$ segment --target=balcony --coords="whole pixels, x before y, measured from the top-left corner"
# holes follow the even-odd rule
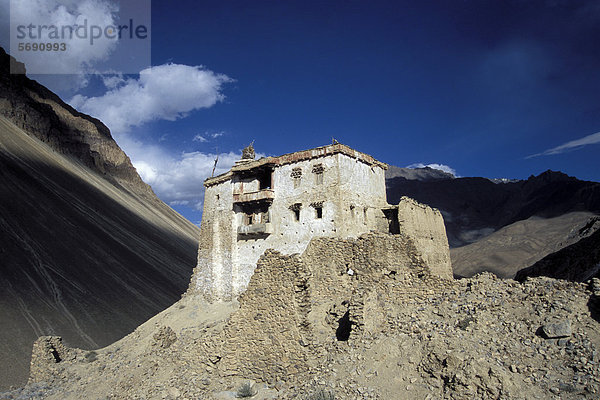
[[[259,191],[249,192],[233,192],[233,203],[241,203],[256,202],[265,201],[272,202],[274,198],[274,191],[271,189],[264,189]]]
[[[246,225],[238,226],[237,231],[238,235],[246,236],[259,235],[267,235],[272,233],[272,223],[260,223],[258,224]]]

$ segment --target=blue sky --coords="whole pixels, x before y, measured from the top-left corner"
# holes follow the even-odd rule
[[[343,1],[178,1],[152,1],[152,65],[159,67],[154,74],[114,76],[83,75],[69,79],[48,75],[34,76],[72,104],[104,120],[145,179],[151,183],[158,195],[195,223],[201,218],[202,180],[209,174],[216,154],[220,154],[219,172],[225,170],[251,140],[260,154],[275,155],[328,144],[332,137],[380,160],[398,166],[436,163],[448,166],[461,176],[483,176],[493,178],[524,178],[553,168],[583,179],[599,181],[600,122],[600,2],[596,1]],[[126,99],[126,94],[133,96],[111,114],[106,111],[117,95]],[[84,0],[92,5],[110,0]],[[137,106],[136,97],[150,100]]]

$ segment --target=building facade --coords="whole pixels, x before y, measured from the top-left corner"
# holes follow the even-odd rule
[[[393,232],[398,229],[397,207],[391,207],[386,203],[385,172],[387,165],[342,144],[334,144],[275,157],[268,157],[255,160],[249,157],[241,160],[227,173],[207,179],[204,184],[206,188],[197,266],[191,286],[210,300],[230,300],[245,290],[261,255],[270,247],[284,254],[302,253],[312,238],[320,236],[354,238],[371,231]]]

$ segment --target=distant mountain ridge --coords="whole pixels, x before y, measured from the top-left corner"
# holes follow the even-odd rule
[[[397,202],[403,196],[408,196],[440,210],[444,216],[449,240],[451,247],[457,247],[472,243],[507,225],[536,216],[548,218],[578,211],[600,212],[600,183],[583,181],[559,172],[550,170],[522,181],[495,182],[486,178],[467,178],[412,180],[396,176],[386,180],[388,200],[391,203]]]
[[[47,89],[23,75],[9,75],[9,65],[22,66],[0,49],[0,327],[0,348],[3,358],[0,368],[0,389],[23,384],[27,380],[32,342],[41,335],[60,334],[72,345],[88,349],[101,347],[120,339],[146,320],[174,303],[186,289],[196,261],[199,229],[158,199],[141,179],[127,156],[113,140],[107,127],[98,120],[76,111]]]
[[[424,181],[446,179],[454,179],[455,177],[453,174],[440,170],[428,167],[418,168],[411,168],[405,167],[403,168],[390,165],[385,173],[386,179],[403,178],[407,180],[413,180]]]

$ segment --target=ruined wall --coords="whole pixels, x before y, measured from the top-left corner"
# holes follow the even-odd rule
[[[232,282],[230,277],[237,272],[234,267],[233,259],[235,249],[233,245],[237,235],[234,225],[234,214],[232,210],[232,185],[227,183],[206,187],[204,205],[199,241],[198,262],[193,274],[190,289],[202,293],[210,300],[226,299],[230,295]]]
[[[402,197],[398,206],[398,217],[400,233],[410,237],[414,244],[433,274],[443,278],[452,279],[453,276],[448,243],[443,218],[441,214],[438,210],[419,203],[411,198],[406,197]]]
[[[260,259],[247,289],[239,298],[240,309],[232,315],[221,335],[205,345],[206,354],[201,358],[214,360],[208,368],[216,367],[222,375],[231,375],[271,383],[289,380],[295,375],[306,373],[326,356],[333,345],[358,341],[364,335],[372,335],[390,323],[396,304],[418,295],[426,296],[431,287],[444,287],[443,281],[432,275],[409,239],[401,235],[369,233],[355,239],[313,238],[302,255],[286,256],[269,249]],[[425,282],[436,282],[426,286]]]

